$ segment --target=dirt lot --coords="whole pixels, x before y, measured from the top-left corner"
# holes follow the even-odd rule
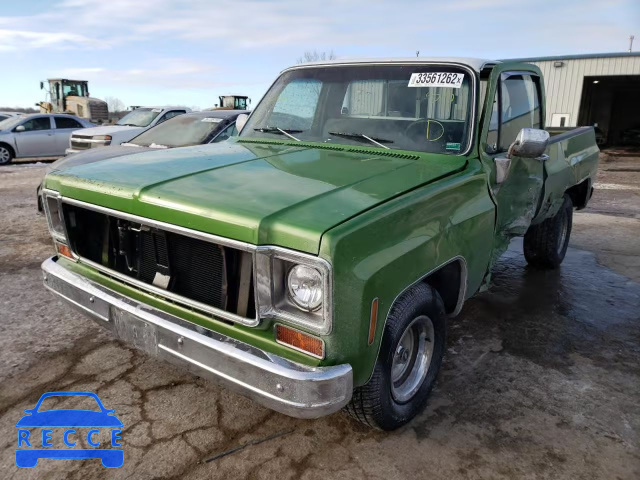
[[[340,413],[317,421],[296,420],[272,412],[226,390],[147,357],[117,342],[93,323],[53,298],[41,285],[40,262],[53,252],[43,217],[35,216],[35,189],[45,171],[43,165],[19,165],[0,168],[0,303],[0,468],[2,478],[234,478],[344,478],[415,479],[501,478],[640,479],[640,158],[610,156],[601,165],[598,188],[589,209],[575,214],[571,248],[561,270],[541,273],[527,268],[521,253],[521,243],[515,241],[495,269],[493,289],[470,300],[451,325],[446,361],[426,411],[408,426],[391,434],[369,431]],[[105,470],[98,460],[42,460],[33,470],[20,470],[13,464],[18,432],[14,424],[44,391],[83,390],[96,392],[123,422],[124,467]]]

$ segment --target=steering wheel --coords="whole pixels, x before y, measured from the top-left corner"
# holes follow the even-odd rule
[[[432,142],[440,140],[445,135],[445,129],[442,123],[434,119],[425,118],[412,122],[405,128],[404,135],[411,139],[417,137],[421,137]],[[421,131],[416,136],[412,135],[413,131],[420,127]]]

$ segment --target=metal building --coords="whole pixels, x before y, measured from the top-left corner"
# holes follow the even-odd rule
[[[532,63],[538,66],[543,73],[546,93],[546,121],[548,127],[570,127],[590,125],[597,126],[598,142],[609,145],[640,144],[640,52],[625,52],[513,59]]]

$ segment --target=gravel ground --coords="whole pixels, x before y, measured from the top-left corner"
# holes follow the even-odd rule
[[[572,479],[640,479],[640,205],[640,158],[608,156],[601,166],[596,193],[588,209],[575,214],[571,247],[561,270],[541,273],[527,268],[521,253],[521,242],[515,240],[495,268],[492,289],[468,301],[459,317],[451,322],[446,360],[425,413],[399,431],[387,434],[368,430],[340,413],[315,421],[294,420],[263,408],[238,395],[132,350],[47,293],[41,285],[40,262],[53,253],[44,218],[35,214],[35,190],[46,168],[41,164],[26,163],[0,168],[0,303],[0,469],[3,478],[234,478],[296,478],[463,479],[559,478]],[[123,422],[124,467],[105,470],[98,460],[43,460],[32,470],[17,469],[14,462],[17,434],[15,424],[26,408],[32,408],[43,391],[68,390],[95,391]]]

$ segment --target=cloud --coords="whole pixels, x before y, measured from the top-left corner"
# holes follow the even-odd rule
[[[95,40],[80,34],[59,32],[42,32],[18,30],[0,29],[0,50],[13,50],[43,48],[66,48],[83,47],[100,48],[100,43]]]
[[[18,96],[27,104],[34,94],[28,85],[35,78],[50,78],[53,74],[86,78],[92,82],[92,91],[136,92],[136,96],[204,96],[218,94],[217,90],[247,90],[255,97],[261,95],[280,70],[290,65],[307,50],[334,51],[338,58],[412,56],[417,49],[422,56],[477,56],[487,58],[500,58],[626,50],[629,34],[639,35],[640,3],[636,0],[566,0],[562,3],[555,0],[361,0],[175,0],[48,0],[37,3],[39,11],[23,2],[11,2],[11,9],[0,9],[0,56],[19,66],[3,81],[11,86],[4,95],[13,103]],[[132,97],[131,103],[142,101]]]
[[[225,77],[218,68],[204,62],[197,62],[192,60],[179,58],[162,58],[144,62],[139,66],[132,68],[83,67],[69,67],[60,69],[54,72],[54,76],[83,78],[92,82],[99,82],[103,84],[130,86],[144,86],[149,88],[192,89],[212,89],[216,87],[226,87],[248,85],[255,84],[251,82],[244,83],[223,81],[219,80]]]
[[[553,42],[557,45],[575,38],[576,31],[586,39],[592,38],[587,28],[575,29],[575,25],[598,22],[604,25],[625,25],[625,16],[621,17],[619,12],[635,9],[633,0],[612,0],[606,6],[595,0],[569,0],[559,3],[554,0],[542,0],[514,3],[509,0],[407,0],[400,2],[376,0],[330,0],[301,2],[297,0],[165,0],[143,1],[119,0],[59,0],[42,13],[19,17],[0,17],[0,25],[5,28],[0,35],[0,48],[81,48],[111,48],[161,40],[217,47],[217,42],[226,49],[266,51],[271,48],[289,48],[296,45],[300,49],[348,46],[356,48],[389,47],[408,52],[424,48],[427,43],[432,50],[441,50],[452,44],[447,33],[459,37],[469,37],[469,47],[483,46],[485,39],[504,39],[512,35],[515,41],[523,30],[553,25]],[[9,38],[12,28],[15,35],[22,35],[21,43]]]

